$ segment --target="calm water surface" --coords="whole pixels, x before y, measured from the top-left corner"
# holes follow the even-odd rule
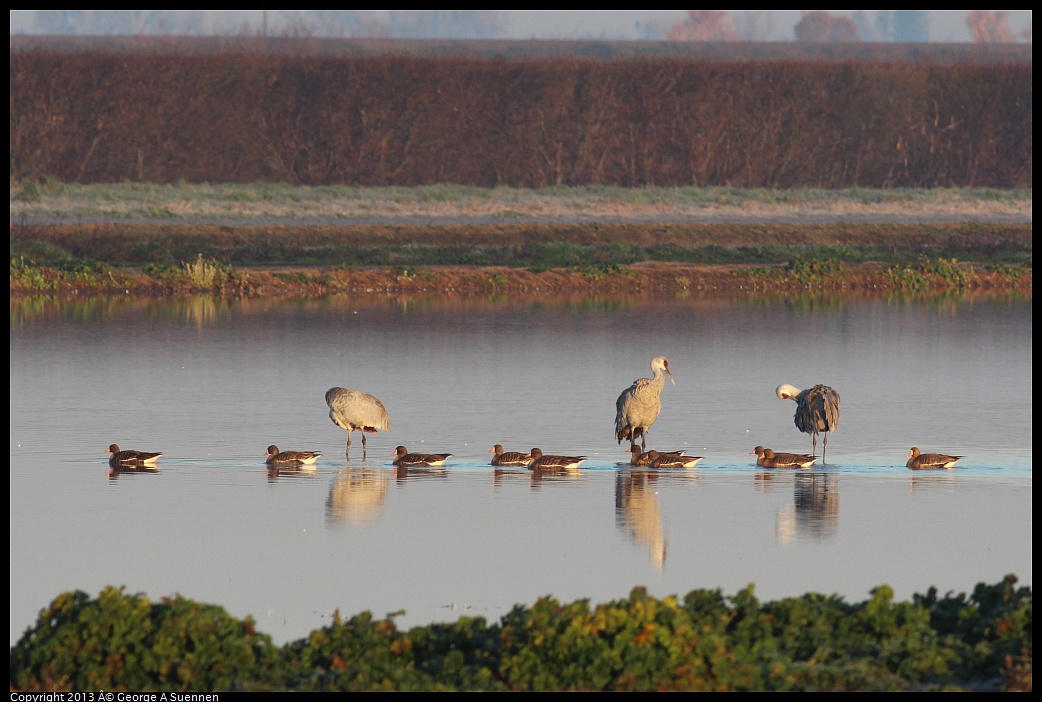
[[[94,595],[109,583],[156,598],[176,593],[255,619],[280,644],[329,623],[333,612],[391,614],[405,627],[469,615],[494,620],[542,595],[599,602],[625,597],[635,585],[661,596],[714,587],[729,595],[753,583],[761,601],[816,591],[860,601],[885,582],[903,599],[931,587],[962,592],[1012,573],[1031,585],[1032,302],[973,298],[927,302],[875,299],[774,299],[566,300],[552,303],[342,298],[307,300],[12,300],[10,395],[11,643],[58,593],[78,588]],[[677,385],[667,385],[648,446],[705,456],[696,471],[633,471],[613,437],[614,399],[660,355],[668,356]],[[758,470],[748,453],[756,445],[810,453],[810,438],[795,431],[792,403],[773,396],[782,383],[832,385],[843,395],[843,419],[829,443],[828,464],[800,472]],[[330,423],[322,396],[334,384],[380,396],[391,414],[392,430],[371,437],[365,461],[357,435],[348,460],[345,433]],[[590,457],[574,475],[545,476],[488,466],[491,444]],[[104,450],[110,443],[164,453],[156,473],[110,474]],[[268,444],[324,452],[314,470],[269,473],[262,458]],[[911,445],[966,456],[953,471],[912,473],[903,466]],[[389,464],[395,445],[454,455],[444,469],[398,471]]]

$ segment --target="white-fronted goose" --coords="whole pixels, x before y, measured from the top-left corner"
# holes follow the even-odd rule
[[[648,451],[642,452],[640,447],[635,443],[631,443],[631,447],[625,451],[631,453],[630,465],[635,466],[648,466],[652,461],[652,453],[656,453],[656,457],[667,456],[673,456],[684,457],[685,453],[683,450],[675,451]]]
[[[910,469],[914,470],[935,469],[949,469],[953,468],[955,463],[963,457],[936,453],[921,453],[919,448],[913,446],[908,453],[909,458],[905,465]]]
[[[615,433],[618,444],[625,440],[635,442],[640,438],[642,449],[646,447],[646,433],[655,422],[661,410],[660,396],[663,389],[666,375],[675,384],[669,368],[668,360],[663,355],[651,359],[650,366],[653,372],[653,378],[640,378],[635,381],[618,396],[616,404],[617,412],[615,423]]]
[[[655,469],[689,469],[694,468],[704,457],[686,456],[682,452],[668,453],[661,453],[655,450],[649,451],[649,467]]]
[[[802,391],[789,384],[782,384],[776,388],[776,395],[782,399],[791,399],[796,402],[797,408],[794,417],[794,424],[800,432],[812,434],[812,452],[816,454],[816,442],[818,433],[824,433],[822,458],[823,463],[827,444],[828,433],[836,430],[840,416],[840,394],[828,386],[819,384]]]
[[[495,454],[491,460],[491,465],[504,467],[507,466],[528,466],[532,459],[528,458],[525,453],[517,452],[505,452],[502,444],[495,444],[489,452]]]
[[[769,448],[765,448],[757,445],[751,453],[757,454],[757,464],[769,468],[780,468],[803,469],[811,467],[817,459],[817,456],[782,452],[776,452]]]
[[[432,454],[416,453],[411,453],[403,446],[399,445],[393,454],[394,458],[393,464],[400,467],[421,466],[429,467],[434,466],[442,466],[448,458],[453,457],[451,453]]]
[[[291,465],[310,465],[315,463],[318,458],[322,456],[321,452],[303,451],[280,451],[276,445],[269,445],[267,449],[266,457],[266,463],[270,464]]]
[[[533,448],[527,456],[532,460],[528,467],[532,470],[568,470],[577,469],[582,461],[586,460],[586,456],[544,455],[540,448]]]
[[[162,453],[158,452],[145,452],[133,450],[121,450],[117,444],[111,444],[106,451],[112,454],[109,459],[109,464],[115,467],[120,466],[151,465],[155,463]]]
[[[643,452],[637,443],[631,443],[630,448],[624,451],[631,453],[630,466],[646,466],[650,461],[649,452]]]
[[[348,432],[346,454],[349,458],[352,435],[355,430],[361,431],[363,451],[363,460],[366,456],[366,434],[390,429],[389,415],[382,402],[368,393],[334,386],[325,393],[325,400],[330,409],[329,416],[333,423]]]

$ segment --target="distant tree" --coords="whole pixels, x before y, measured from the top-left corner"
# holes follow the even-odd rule
[[[280,35],[284,34],[331,37],[362,37],[385,36],[389,33],[389,26],[386,20],[379,20],[358,10],[277,10],[276,26],[264,28],[266,33]]]
[[[879,19],[880,13],[886,11],[877,11],[874,20],[868,11],[861,10],[852,11],[851,17],[857,28],[859,38],[864,41],[881,41],[885,35],[881,35],[879,31]]]
[[[896,11],[890,10],[875,10],[874,27],[870,35],[874,37],[879,41],[894,41],[894,17]],[[869,36],[863,33],[862,37]]]
[[[35,15],[35,24],[42,33],[82,35],[148,35],[199,34],[204,31],[203,13],[197,10],[36,10]]]
[[[922,10],[897,10],[892,12],[892,35],[893,41],[905,43],[923,43],[929,41],[929,34],[926,11]]]
[[[1016,42],[1015,34],[1009,28],[1007,24],[1010,15],[1010,11],[1000,10],[973,10],[968,12],[966,21],[975,43],[1011,43]]]
[[[794,28],[796,40],[800,42],[856,42],[860,40],[856,23],[851,18],[835,16],[825,11],[804,11],[799,21]]]
[[[493,10],[391,10],[389,14],[389,32],[391,36],[401,38],[428,38],[453,39],[495,38],[501,35],[499,12]]]
[[[745,10],[731,13],[739,38],[744,41],[768,41],[773,33],[772,14],[768,11]]]
[[[712,10],[688,10],[686,18],[668,29],[665,34],[667,41],[735,41],[739,38],[730,20],[728,11]]]
[[[651,41],[662,41],[664,38],[663,33],[663,29],[660,23],[654,22],[644,22],[636,21],[634,25],[638,40]]]

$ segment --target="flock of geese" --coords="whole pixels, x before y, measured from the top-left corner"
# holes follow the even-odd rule
[[[630,441],[631,465],[659,469],[693,469],[703,457],[686,455],[683,451],[646,451],[647,434],[661,412],[660,398],[667,377],[675,385],[666,356],[657,356],[650,361],[653,377],[636,379],[616,400],[615,436],[618,442]],[[807,469],[815,463],[818,434],[822,434],[822,459],[823,463],[829,433],[836,430],[840,416],[840,396],[832,387],[819,384],[802,391],[792,385],[784,384],[775,389],[779,399],[791,399],[797,404],[793,422],[798,430],[812,436],[812,455],[780,452],[758,445],[749,453],[757,455],[756,464],[766,468],[787,469]],[[348,432],[347,453],[349,458],[353,432],[361,432],[363,459],[366,455],[366,435],[390,428],[389,416],[383,402],[368,393],[334,386],[324,394],[331,422]],[[522,467],[535,471],[576,470],[587,456],[547,455],[537,447],[526,453],[505,451],[502,445],[497,444],[488,452],[493,454],[490,465]],[[108,449],[110,466],[115,469],[153,468],[161,453],[124,450],[112,443]],[[404,446],[397,446],[393,454],[393,464],[399,468],[443,466],[452,453],[412,453]],[[276,445],[269,445],[265,455],[267,464],[274,467],[296,467],[314,464],[322,453],[311,451],[280,451]],[[906,465],[911,470],[950,469],[962,457],[937,453],[921,453],[919,448],[911,447]]]

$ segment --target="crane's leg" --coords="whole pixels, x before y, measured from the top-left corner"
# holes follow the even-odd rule
[[[346,453],[346,457],[349,458],[350,448],[351,444],[352,432],[349,428],[348,433],[348,435]]]
[[[822,462],[824,465],[825,461],[825,453],[827,445],[827,441],[828,433],[826,432],[823,437],[823,445]]]
[[[366,440],[364,428],[361,433],[362,438],[363,450],[363,460],[365,459],[366,455]]]
[[[816,455],[816,443],[817,435],[816,433],[812,433],[812,455]],[[824,464],[824,457],[822,457],[822,461]]]

